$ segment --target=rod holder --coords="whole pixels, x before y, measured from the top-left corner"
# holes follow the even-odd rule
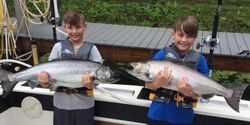
[[[37,45],[31,45],[32,52],[33,60],[33,64],[36,65],[39,63],[38,58],[38,56]]]

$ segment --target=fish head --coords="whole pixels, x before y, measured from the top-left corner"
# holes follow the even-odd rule
[[[137,78],[146,82],[153,82],[153,75],[154,74],[150,73],[149,68],[150,70],[150,66],[149,64],[145,62],[146,63],[142,62],[131,62],[133,63],[129,63],[126,67],[126,72],[127,72],[133,76]]]
[[[119,74],[110,68],[111,67],[105,66],[101,66],[96,70],[95,75],[96,80],[98,80],[98,83],[113,83],[118,81],[119,80],[118,76],[119,78]]]

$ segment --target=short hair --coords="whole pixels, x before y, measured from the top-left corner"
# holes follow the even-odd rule
[[[64,24],[68,24],[74,26],[78,26],[80,23],[85,24],[86,20],[85,16],[80,10],[76,9],[71,9],[67,11],[64,15],[63,20]]]
[[[198,33],[198,21],[192,16],[182,16],[184,17],[180,17],[174,25],[174,28],[173,28],[175,32],[178,31],[179,31],[183,32],[189,36],[196,38]]]

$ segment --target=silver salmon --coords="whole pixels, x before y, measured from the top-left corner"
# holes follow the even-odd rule
[[[231,108],[238,112],[239,112],[239,105],[241,97],[244,91],[247,87],[248,86],[247,84],[243,84],[234,88],[230,89],[226,88],[215,81],[204,75],[186,66],[177,64],[168,61],[164,61],[154,60],[153,61],[143,62],[135,62],[129,63],[129,64],[126,69],[127,72],[133,76],[137,78],[146,82],[153,82],[155,77],[157,73],[165,67],[169,67],[172,71],[172,75],[173,77],[169,84],[162,87],[164,88],[177,91],[177,81],[182,77],[188,77],[190,86],[191,86],[192,90],[202,98],[208,98],[213,96],[211,95],[220,95],[224,97]]]
[[[64,60],[58,61],[60,60],[57,61],[53,61],[40,64],[17,73],[12,73],[8,71],[1,69],[0,70],[0,84],[2,85],[3,91],[3,97],[6,97],[12,90],[16,84],[20,81],[27,81],[29,85],[31,88],[35,88],[38,84],[38,74],[42,71],[46,71],[49,75],[49,82],[54,90],[57,86],[61,86],[75,88],[83,87],[82,81],[82,77],[85,72],[89,72],[90,74],[93,78],[93,84],[112,83],[118,81],[118,77],[116,73],[111,68],[100,63],[91,61],[73,60]]]

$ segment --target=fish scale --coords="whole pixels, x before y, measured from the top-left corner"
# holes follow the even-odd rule
[[[117,73],[111,69],[111,68],[100,63],[91,61],[75,60],[58,60],[56,61],[52,61],[41,64],[35,66],[19,72],[14,74],[10,72],[0,69],[1,78],[0,76],[1,83],[3,90],[3,96],[6,97],[12,90],[16,84],[20,81],[27,81],[29,84],[31,88],[35,88],[38,84],[38,74],[43,71],[47,72],[49,76],[49,83],[51,84],[53,89],[54,89],[59,86],[69,87],[72,88],[76,88],[83,87],[82,81],[82,77],[85,72],[89,72],[90,74],[93,78],[93,83],[97,84],[108,83],[110,84],[115,82],[118,81],[117,77]]]
[[[162,61],[158,60],[151,60],[153,61],[141,62],[134,62],[130,63],[126,71],[133,76],[137,78],[146,82],[154,82],[155,75],[161,70],[165,68],[166,67],[170,68],[172,71],[172,75],[173,77],[169,84],[162,86],[164,88],[172,90],[177,91],[177,81],[183,77],[187,77],[189,81],[189,84],[194,92],[198,95],[203,98],[211,97],[211,95],[220,95],[224,97],[229,105],[236,111],[239,112],[239,107],[240,99],[244,91],[247,87],[249,85],[245,84],[242,84],[231,89],[226,88],[215,81],[204,75],[186,66],[178,64],[173,63],[169,61],[163,60]]]

